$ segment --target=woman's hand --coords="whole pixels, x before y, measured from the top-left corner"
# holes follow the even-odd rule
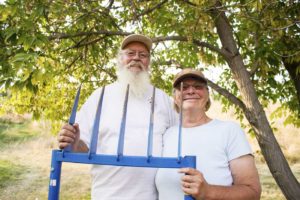
[[[191,168],[182,168],[177,172],[182,173],[186,174],[182,176],[181,181],[182,189],[185,194],[190,195],[191,195],[198,200],[203,200],[209,186],[205,179],[204,178],[202,173],[195,169]]]

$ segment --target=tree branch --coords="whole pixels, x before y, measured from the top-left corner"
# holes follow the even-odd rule
[[[49,40],[60,39],[65,39],[69,38],[85,36],[95,35],[99,35],[116,36],[126,36],[131,34],[133,33],[121,31],[114,31],[100,30],[100,31],[82,32],[81,32],[74,34],[61,33],[57,33],[53,35],[48,37]]]
[[[77,48],[90,45],[91,44],[97,43],[98,41],[102,40],[106,37],[108,36],[105,35],[101,37],[91,41],[75,45],[69,48],[68,49],[68,50],[73,48]]]
[[[238,98],[227,90],[219,86],[213,82],[208,79],[207,78],[208,86],[209,86],[214,90],[219,93],[219,94],[223,96],[235,105],[239,107],[246,113],[250,113],[249,111],[243,102]],[[162,61],[158,60],[160,61],[154,61],[155,64],[166,65],[170,65],[175,64],[177,67],[182,69],[185,68],[185,67],[178,63],[174,60]]]
[[[299,54],[300,54],[300,50],[297,50],[297,51],[291,54],[282,54],[278,52],[274,51],[273,50],[274,54],[275,54],[283,58],[286,58],[296,56]]]
[[[72,39],[73,42],[76,43],[76,44],[72,46],[67,48],[68,49],[66,49],[61,52],[65,52],[71,49],[75,48],[79,48],[83,41],[87,40],[89,36],[90,35],[86,35],[86,36],[79,41],[80,42],[74,42],[76,41]]]
[[[100,71],[98,70],[105,72],[107,75],[108,73],[108,76],[112,78],[114,80],[118,79],[117,78],[117,76],[108,69],[106,69],[106,68],[99,65],[97,65],[97,69],[98,67],[97,71]]]
[[[73,61],[69,64],[67,65],[66,68],[67,69],[69,70],[74,63],[78,60],[82,58],[82,55],[77,56],[74,60],[73,58]]]
[[[126,36],[131,34],[133,33],[121,31],[115,31],[99,30],[101,31],[92,32],[94,31],[88,32],[80,32],[75,34],[71,34],[61,33],[55,35],[49,36],[49,40],[60,39],[65,39],[69,38],[85,36],[96,35],[115,36]],[[193,39],[192,41],[196,46],[205,47],[211,50],[220,54],[227,59],[232,56],[228,52],[224,50],[212,45],[208,43],[199,41],[200,40]],[[155,43],[166,41],[182,41],[186,42],[189,41],[187,37],[181,36],[168,36],[164,37],[156,37],[151,40]],[[100,39],[96,39],[96,40],[86,43],[78,45],[72,46],[75,47],[84,46],[96,42]]]
[[[101,31],[92,32],[94,31],[88,32],[80,32],[75,34],[71,34],[61,33],[55,35],[49,36],[49,40],[60,39],[64,39],[76,37],[86,36],[95,35],[116,36],[126,36],[131,34],[133,33],[121,31],[115,31],[99,30]],[[219,48],[208,43],[199,41],[200,40],[193,39],[192,42],[197,46],[201,47],[205,47],[211,50],[212,51],[219,53],[221,55],[226,59],[232,57],[232,54],[231,54],[227,51],[223,49],[219,49]],[[155,43],[166,41],[181,41],[185,42],[189,41],[187,37],[181,36],[168,36],[164,37],[156,37],[151,40]],[[100,39],[96,39],[96,40],[83,44],[79,45],[79,46],[85,46],[89,44],[97,42]],[[79,47],[78,46],[73,46],[75,47]]]
[[[208,82],[208,86],[209,86],[216,91],[221,95],[223,96],[235,105],[239,107],[245,112],[249,112],[244,103],[234,95],[227,90],[221,87],[209,80],[207,80]]]
[[[234,3],[227,5],[220,5],[216,7],[217,9],[221,11],[225,11],[229,12],[228,8],[245,7],[250,4],[251,4],[256,0],[251,0],[247,1],[247,2],[243,4],[239,3]],[[202,5],[196,4],[188,0],[180,0],[183,2],[194,7],[200,8],[201,10],[205,12],[209,11],[213,8],[209,7],[205,8],[206,7],[202,8],[200,7],[204,7]]]
[[[200,40],[193,39],[192,41],[196,46],[205,47],[211,50],[212,51],[216,52],[220,54],[226,59],[227,59],[233,55],[230,54],[226,51],[222,49],[219,49],[219,48],[208,43],[199,41]],[[151,40],[155,43],[161,42],[164,41],[182,41],[186,42],[189,41],[187,37],[181,36],[168,36],[164,37],[160,37],[154,38]]]
[[[184,2],[192,6],[197,7],[198,5],[189,1],[190,0],[181,0]]]
[[[178,68],[182,69],[187,67],[189,66],[184,66],[175,60],[171,60],[173,59],[169,60],[163,61],[159,59],[154,61],[153,60],[152,64],[157,65],[164,66],[164,65],[168,66],[175,65],[177,69]]]
[[[156,9],[158,9],[164,4],[168,2],[168,0],[165,0],[160,3],[151,8],[150,8],[139,14],[135,16],[135,19],[137,19],[142,16],[145,15],[149,14],[150,13]]]
[[[259,60],[256,60],[253,64],[251,70],[249,72],[250,76],[253,77],[255,73],[256,73],[259,68]]]
[[[110,0],[109,3],[108,7],[107,8],[109,11],[112,7],[114,2],[114,0]]]

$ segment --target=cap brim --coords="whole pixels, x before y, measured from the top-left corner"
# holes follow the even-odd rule
[[[187,74],[185,74],[180,77],[174,81],[173,86],[174,87],[176,87],[183,79],[188,78],[194,78],[200,81],[205,83],[206,84],[207,84],[207,80],[204,78],[198,75],[191,73]]]

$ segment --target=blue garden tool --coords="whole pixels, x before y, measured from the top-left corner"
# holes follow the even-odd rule
[[[196,168],[196,156],[181,156],[181,140],[182,118],[182,111],[180,114],[178,140],[178,157],[156,157],[152,156],[152,144],[154,120],[155,90],[153,86],[153,91],[151,105],[151,109],[149,127],[148,140],[147,155],[143,156],[131,156],[123,155],[124,141],[126,122],[126,118],[129,89],[129,84],[127,87],[124,103],[118,144],[117,155],[96,154],[97,145],[102,107],[103,97],[104,97],[105,87],[103,87],[99,100],[94,121],[89,151],[88,153],[75,153],[70,151],[52,150],[52,155],[49,186],[48,200],[58,200],[59,196],[61,171],[62,162],[66,162],[101,165],[124,166],[138,167],[161,168],[182,168],[187,167],[192,168]],[[69,122],[70,124],[74,124],[81,86],[79,88],[76,95],[72,112]],[[195,200],[191,195],[185,195],[184,200]],[[181,85],[181,93],[182,91],[182,83]],[[182,100],[181,102],[181,108],[182,106]]]
[[[78,105],[80,95],[81,87],[81,83],[78,89],[72,109],[70,117],[68,122],[70,125],[74,125],[76,117],[76,113]],[[66,150],[68,152],[72,150],[72,146],[70,145],[68,146],[62,151],[63,155],[64,158],[64,154]]]

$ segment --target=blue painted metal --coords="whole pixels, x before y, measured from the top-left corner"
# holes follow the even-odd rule
[[[183,82],[181,82],[180,85],[180,95],[181,93],[180,102],[180,111],[179,122],[178,139],[178,155],[177,160],[180,164],[182,161],[181,151],[182,141],[182,123],[183,117],[182,113],[183,103]],[[194,198],[190,195],[185,195],[184,198],[184,200],[194,200]],[[193,166],[189,166],[192,168],[196,168],[196,157],[195,160],[193,164]]]
[[[73,106],[70,117],[68,123],[71,125],[73,125],[75,122],[77,109],[80,95],[81,87],[82,84],[81,83],[77,91],[77,92]],[[67,148],[64,148],[63,152],[63,156],[65,152],[68,152],[72,150],[72,146],[70,145],[66,147]]]
[[[110,155],[96,154],[97,144],[98,139],[100,118],[102,109],[102,105],[105,87],[103,88],[98,103],[91,139],[91,147],[89,153],[77,153],[66,151],[52,150],[52,156],[49,187],[48,200],[59,200],[60,180],[62,162],[66,162],[101,165],[124,166],[138,167],[161,168],[184,168],[182,167],[196,168],[196,156],[189,156],[181,157],[181,140],[182,118],[182,112],[180,112],[179,136],[178,143],[178,157],[152,157],[152,146],[154,119],[155,92],[155,88],[153,88],[149,129],[147,156],[129,156],[123,155],[125,129],[126,123],[126,117],[129,89],[129,85],[128,85],[124,102],[123,115],[121,124],[117,155]],[[74,125],[81,85],[77,92],[69,123]],[[184,200],[194,200],[194,198],[189,195],[185,195]],[[181,85],[181,93],[182,91],[182,83]],[[181,104],[181,111],[182,109],[182,102]]]
[[[152,157],[153,141],[153,131],[154,117],[154,113],[155,97],[155,88],[153,85],[153,91],[151,103],[151,107],[150,120],[149,126],[148,139],[148,143],[147,152],[148,162],[149,162],[151,157]]]
[[[60,179],[61,171],[62,161],[57,160],[57,152],[59,152],[63,158],[64,155],[62,154],[64,153],[59,150],[53,150],[52,152],[52,156],[50,174],[49,187],[48,200],[58,200],[59,198],[60,183]]]
[[[92,133],[90,141],[90,146],[89,151],[88,153],[90,159],[93,154],[96,154],[98,140],[99,130],[100,122],[102,107],[103,100],[105,89],[105,85],[102,89],[102,91],[99,99],[96,113],[93,126]]]
[[[185,195],[184,198],[184,200],[196,200],[190,195]]]
[[[93,155],[91,159],[89,158],[87,153],[81,153],[65,152],[64,158],[62,155],[62,152],[58,150],[53,150],[54,156],[56,157],[56,161],[67,162],[77,163],[90,164],[102,165],[123,166],[139,167],[156,168],[178,168],[187,167],[194,168],[196,160],[196,156],[186,156],[182,158],[180,163],[178,162],[176,157],[151,157],[151,162],[148,162],[148,158],[145,156],[128,156],[124,155],[118,159],[118,155],[97,154]]]
[[[188,163],[192,165],[189,166],[189,168],[193,168],[196,169],[196,156],[189,156],[194,158],[193,159],[192,162]],[[184,198],[184,200],[196,200],[190,195],[185,195]],[[181,158],[181,163],[185,158],[185,156],[182,160]],[[188,157],[187,155],[186,157]]]
[[[182,137],[182,114],[183,98],[183,94],[182,96],[183,88],[183,82],[181,82],[180,87],[181,95],[180,99],[181,98],[180,108],[179,123],[178,138],[178,162],[181,162],[181,153]]]
[[[71,125],[73,125],[75,122],[77,109],[80,95],[81,88],[82,84],[81,83],[77,91],[77,92],[73,106],[72,110],[69,120],[68,124],[69,123]]]
[[[118,159],[123,156],[124,142],[125,131],[126,123],[127,106],[128,102],[129,92],[129,83],[127,86],[126,95],[124,100],[123,113],[120,129],[120,133],[119,137],[117,153],[118,157]]]
[[[151,168],[182,168],[187,167],[192,168],[196,168],[196,156],[186,156],[180,159],[182,162],[178,162],[178,157],[151,157],[150,163],[147,156],[123,156],[118,158],[118,155],[113,155],[95,154],[90,159],[88,153],[83,153],[65,152],[64,157],[62,152],[58,150],[52,150],[52,167],[55,167],[56,170],[52,171],[51,170],[50,181],[56,180],[56,187],[49,186],[49,193],[48,200],[58,200],[60,171],[60,167],[62,162],[66,162],[88,164],[104,165],[119,166],[144,167]],[[186,200],[194,200],[191,196],[186,195],[184,198]],[[54,165],[59,165],[59,167],[57,166]]]

